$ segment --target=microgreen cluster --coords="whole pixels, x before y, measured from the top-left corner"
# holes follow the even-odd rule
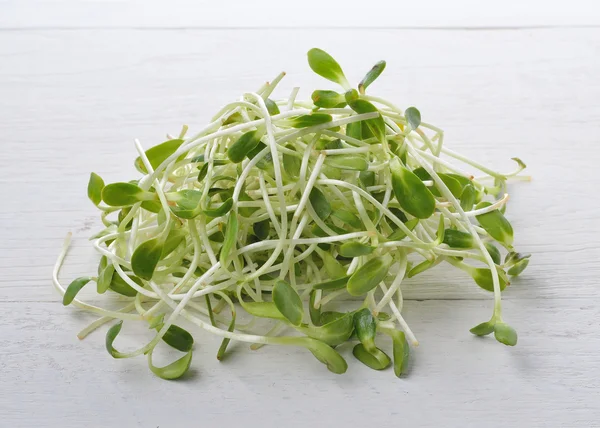
[[[181,377],[191,365],[194,337],[176,323],[183,319],[223,339],[216,358],[224,359],[230,340],[251,343],[254,350],[265,344],[305,347],[333,373],[344,373],[348,364],[335,348],[348,341],[354,342],[353,357],[377,371],[393,365],[397,377],[406,372],[410,342],[414,347],[418,342],[402,315],[402,282],[443,263],[467,272],[479,287],[495,294],[492,318],[470,330],[475,335],[493,335],[505,345],[516,345],[517,334],[501,317],[501,292],[509,283],[508,275],[519,275],[528,264],[528,256],[513,251],[513,230],[504,213],[507,200],[506,183],[526,167],[518,158],[515,172],[498,173],[443,146],[444,131],[421,120],[420,111],[413,107],[402,110],[383,98],[367,95],[366,90],[386,68],[382,60],[368,72],[355,91],[339,65],[328,53],[316,48],[307,53],[312,70],[341,88],[313,91],[311,101],[298,101],[296,87],[287,99],[275,101],[270,96],[284,75],[220,109],[205,128],[189,137],[185,126],[179,136],[146,150],[136,141],[138,156],[133,163],[141,176],[132,181],[107,184],[93,172],[88,185],[88,196],[100,211],[105,228],[90,239],[101,256],[97,275],[77,278],[65,288],[58,282],[58,273],[68,247],[68,238],[54,270],[54,284],[63,295],[63,301],[101,316],[78,335],[82,338],[106,322],[117,321],[107,332],[106,348],[115,359],[147,355],[151,372],[167,380]],[[151,341],[128,353],[113,347],[124,321],[145,322],[156,333]],[[77,293],[89,283],[95,283],[97,294],[118,293],[129,302],[119,310],[107,310],[77,299]],[[152,351],[161,340],[185,355],[163,368],[152,363]],[[381,346],[380,334],[391,337],[391,358]],[[453,160],[483,174],[477,178],[454,164]]]

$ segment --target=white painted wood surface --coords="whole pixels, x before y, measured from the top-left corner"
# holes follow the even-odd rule
[[[243,423],[274,427],[362,425],[436,427],[600,427],[600,309],[598,303],[600,246],[597,198],[593,196],[598,186],[600,100],[600,28],[560,28],[507,30],[308,29],[202,29],[212,27],[265,25],[265,17],[241,2],[224,15],[203,16],[201,7],[190,13],[154,3],[148,5],[150,15],[165,11],[165,26],[177,27],[176,14],[190,30],[160,30],[158,20],[132,14],[134,2],[63,2],[0,1],[0,197],[0,272],[0,427],[62,427],[99,426],[140,427],[235,426]],[[255,353],[238,343],[229,360],[219,364],[214,356],[219,342],[198,331],[192,376],[181,382],[163,382],[150,374],[143,359],[113,360],[104,352],[104,329],[80,343],[74,334],[92,318],[61,304],[50,283],[50,271],[66,231],[76,234],[63,274],[65,280],[94,270],[97,258],[86,239],[100,223],[85,194],[88,173],[94,170],[110,181],[130,178],[135,152],[131,140],[138,136],[147,146],[161,141],[166,132],[176,132],[184,122],[198,129],[220,105],[258,86],[284,68],[288,73],[282,89],[328,87],[306,66],[305,51],[319,45],[334,54],[355,81],[378,59],[387,59],[388,69],[372,88],[403,106],[418,105],[425,119],[445,129],[447,145],[503,170],[512,167],[511,156],[524,158],[535,180],[512,185],[508,215],[515,227],[517,248],[534,254],[529,268],[504,294],[506,319],[519,330],[519,346],[511,348],[470,336],[467,329],[489,316],[492,298],[457,273],[439,268],[410,282],[405,316],[422,343],[415,351],[409,378],[397,380],[389,370],[378,374],[353,361],[348,348],[342,350],[351,365],[344,376],[333,376],[304,351],[266,347]],[[489,15],[492,21],[471,20],[457,13],[435,26],[439,27],[595,25],[597,16],[591,3],[581,2],[580,8],[550,5],[536,16],[526,4],[522,11],[537,19],[520,22],[510,1],[503,15]],[[296,27],[321,26],[300,11]],[[141,341],[144,332],[132,329],[128,338]],[[382,12],[383,23],[397,28],[391,17]],[[271,26],[288,26],[288,21],[275,20]]]
[[[400,1],[376,0],[365,1],[359,0],[305,0],[295,3],[270,0],[215,2],[211,0],[91,0],[2,0],[3,12],[0,16],[0,27],[5,28],[171,28],[175,29],[188,28],[333,28],[498,28],[600,26],[600,7],[595,0],[572,0],[568,3],[556,0],[505,0],[501,2],[487,2],[476,0],[445,1],[441,0]]]

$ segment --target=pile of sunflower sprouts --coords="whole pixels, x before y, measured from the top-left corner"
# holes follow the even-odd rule
[[[177,323],[181,318],[224,339],[216,357],[224,359],[229,340],[251,343],[254,350],[263,345],[289,345],[307,348],[334,373],[344,373],[348,365],[335,348],[346,341],[356,342],[352,355],[368,366],[379,371],[392,364],[392,358],[375,344],[378,332],[392,337],[394,374],[401,376],[406,370],[410,345],[419,343],[402,315],[402,282],[444,262],[468,273],[479,287],[494,293],[493,317],[470,330],[479,336],[493,333],[499,342],[516,345],[517,334],[501,317],[501,291],[509,284],[508,275],[518,275],[527,265],[529,256],[514,252],[512,228],[504,216],[508,178],[525,179],[518,175],[526,166],[516,157],[517,169],[507,173],[496,172],[445,147],[443,130],[421,120],[421,113],[414,107],[403,110],[383,98],[365,94],[367,88],[383,71],[386,62],[376,63],[354,91],[337,62],[325,52],[315,48],[308,52],[309,65],[318,74],[340,85],[344,91],[316,90],[309,101],[297,100],[298,87],[286,99],[274,100],[270,96],[285,74],[222,108],[204,128],[189,137],[185,125],[179,136],[146,150],[137,139],[135,165],[141,176],[129,182],[107,184],[92,172],[87,194],[99,209],[105,228],[91,239],[101,258],[97,275],[77,278],[64,288],[57,278],[71,239],[68,235],[54,270],[53,281],[64,302],[98,315],[99,319],[80,332],[80,339],[104,324],[115,321],[106,336],[107,351],[117,359],[146,354],[152,372],[168,380],[182,376],[190,367],[194,338]],[[145,321],[156,333],[151,341],[130,352],[117,351],[112,345],[124,321]],[[80,301],[76,294],[88,283],[96,283],[98,293],[114,292],[128,301],[120,310],[109,310]],[[152,352],[161,339],[185,355],[163,368],[152,364]],[[336,303],[351,300],[355,309],[337,313]],[[484,174],[477,178],[451,162],[456,161]]]

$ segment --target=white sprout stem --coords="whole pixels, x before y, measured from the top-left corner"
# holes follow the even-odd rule
[[[398,274],[390,286],[389,290],[384,291],[384,295],[376,306],[374,311],[377,313],[381,311],[389,302],[392,298],[395,293],[400,289],[401,284],[406,272],[407,266],[407,259],[405,255],[400,261]]]
[[[357,193],[361,196],[366,199],[377,208],[381,210],[385,215],[401,229],[402,229],[405,234],[416,242],[423,243],[423,241],[421,240],[410,230],[386,207],[385,207],[380,203],[371,195],[362,189],[350,183],[345,182],[340,180],[328,179],[317,180],[321,184],[333,184],[341,187],[345,187]]]
[[[85,303],[80,300],[75,298],[72,303],[75,306],[81,309],[87,310],[102,316],[106,316],[118,319],[127,320],[140,320],[143,318],[136,314],[123,313],[121,312],[107,310],[96,306]],[[72,235],[70,231],[65,238],[62,249],[54,266],[52,276],[53,284],[61,296],[64,296],[66,290],[60,283],[58,276],[64,260],[70,245]]]
[[[494,316],[499,322],[501,319],[501,293],[498,273],[495,267],[495,264],[483,242],[477,233],[459,202],[433,168],[423,160],[411,144],[407,144],[407,148],[409,152],[426,170],[437,184],[440,191],[445,198],[452,203],[455,210],[459,213],[465,224],[469,232],[475,240],[484,257],[486,262],[490,268],[492,278],[494,294]]]
[[[415,346],[420,345],[416,337],[402,316],[399,309],[393,301],[389,301],[389,305],[394,315],[401,327],[408,337],[409,341]],[[383,289],[385,290],[385,285]]]
[[[291,92],[287,103],[287,110],[289,111],[293,109],[295,100],[298,93],[300,89],[299,87],[294,87]]]

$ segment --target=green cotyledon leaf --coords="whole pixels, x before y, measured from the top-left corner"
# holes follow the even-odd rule
[[[238,299],[240,300],[240,304],[244,310],[253,316],[261,318],[268,318],[287,321],[287,319],[278,309],[274,302],[246,302],[242,299]]]
[[[378,142],[383,142],[385,139],[385,123],[380,113],[377,117],[363,121],[362,121],[376,138],[377,138]],[[356,112],[360,114],[376,112],[380,112],[374,105],[367,101],[362,99],[356,99],[356,100],[348,102],[348,105]]]
[[[498,209],[497,209],[487,213],[478,215],[475,217],[479,223],[486,231],[489,235],[498,241],[510,247],[513,242],[513,229],[510,223]],[[484,208],[492,204],[489,202],[485,201],[480,203],[476,206],[476,209]]]
[[[131,297],[135,297],[139,292],[130,285],[116,272],[113,272],[112,278],[109,289],[115,292],[124,296]],[[129,279],[141,287],[143,287],[143,283],[141,279],[133,275],[127,275]]]
[[[329,277],[334,279],[346,276],[346,269],[341,264],[333,255],[328,252],[324,251],[320,253],[321,259],[322,257],[324,267]]]
[[[390,334],[392,338],[393,344],[393,356],[394,372],[397,377],[399,377],[407,371],[410,352],[410,348],[406,339],[404,331],[393,330]]]
[[[392,241],[398,241],[403,239],[407,236],[405,231],[399,228],[398,227],[395,231],[390,234],[387,238],[387,240]],[[419,218],[414,218],[405,222],[405,226],[411,231],[417,226],[419,222]]]
[[[338,209],[332,211],[331,215],[346,224],[356,229],[359,229],[363,227],[362,222],[358,216],[347,210],[343,209]]]
[[[346,89],[350,87],[350,86],[340,66],[334,58],[326,52],[317,48],[313,48],[308,51],[307,55],[310,68],[317,74],[325,78],[326,79],[339,84]]]
[[[292,127],[297,128],[304,128],[317,125],[323,124],[332,121],[332,116],[328,114],[316,113],[300,116],[290,119],[290,123]]]
[[[113,344],[117,336],[120,332],[122,327],[123,322],[122,320],[110,327],[107,333],[105,339],[105,346],[110,355],[114,358],[124,358],[126,355],[118,351],[114,348]]]
[[[120,182],[122,183],[113,183],[105,186],[102,190],[102,199],[108,206],[129,206],[141,201],[154,199],[155,195],[153,193],[144,191],[137,185],[130,183]]]
[[[476,326],[470,329],[470,332],[475,335],[479,336],[483,336],[488,335],[494,332],[494,330],[495,322],[491,321],[487,321],[479,324]]]
[[[70,304],[74,300],[76,296],[83,287],[93,279],[86,276],[77,278],[70,283],[67,287],[63,296],[63,305],[66,306]]]
[[[194,341],[192,335],[186,330],[174,324],[169,327],[161,339],[172,347],[182,352],[188,352],[192,349]],[[159,330],[161,328],[156,328]]]
[[[114,266],[111,264],[105,267],[101,272],[98,277],[97,284],[97,293],[102,294],[108,290],[111,284],[113,278],[114,272]]]
[[[136,248],[131,258],[131,264],[133,272],[140,278],[147,280],[151,279],[163,252],[164,244],[160,239],[155,238],[144,242]]]
[[[364,156],[354,155],[332,155],[325,158],[325,164],[332,167],[344,170],[357,171],[366,171],[368,168],[368,162]]]
[[[312,101],[315,106],[325,108],[338,108],[345,107],[346,103],[344,95],[338,93],[334,91],[328,90],[315,90],[311,96]]]
[[[422,181],[414,173],[404,166],[400,164],[400,161],[396,158],[390,159],[390,169],[392,176],[392,186],[398,202],[403,210],[417,218],[422,219],[428,218],[435,212],[435,198]]]
[[[478,285],[485,290],[493,292],[493,282],[491,270],[487,268],[472,268],[467,272],[469,272],[477,284]],[[498,276],[500,288],[503,291],[506,287],[507,284],[505,280],[502,275]]]
[[[373,66],[361,81],[358,86],[359,92],[360,94],[364,94],[367,87],[377,79],[381,74],[384,70],[386,66],[386,61],[379,61]]]
[[[502,322],[497,322],[494,327],[494,334],[497,341],[504,344],[508,346],[516,346],[518,338],[517,333],[512,327],[507,324]]]
[[[231,260],[231,254],[236,248],[239,227],[238,226],[238,220],[236,212],[231,212],[228,218],[224,236],[224,240],[220,251],[219,258],[222,267],[226,270]]]
[[[486,249],[490,255],[495,264],[499,265],[501,262],[501,254],[497,247],[490,243],[485,241],[484,245]],[[510,270],[509,273],[510,275]]]
[[[264,240],[268,238],[270,231],[270,224],[271,224],[269,219],[264,220],[259,222],[255,222],[253,225],[253,231],[256,237],[260,239],[260,240]]]
[[[405,110],[405,117],[410,126],[413,130],[417,129],[418,127],[421,123],[421,116],[420,112],[417,108],[413,107],[410,107]]]
[[[327,198],[323,193],[323,192],[316,187],[312,187],[309,197],[310,203],[318,216],[323,220],[328,218],[332,211],[331,205]]]
[[[362,256],[370,254],[376,249],[374,247],[357,242],[353,242],[347,242],[343,244],[339,247],[338,251],[341,256],[350,258]]]
[[[185,241],[185,236],[183,230],[174,228],[171,229],[163,246],[163,249],[160,257],[163,259],[175,250],[179,245]]]
[[[353,317],[352,313],[348,313],[341,317],[319,326],[313,326],[303,325],[295,328],[300,332],[310,337],[321,341],[331,346],[336,346],[341,344],[348,340],[352,333],[354,327],[353,324]]]
[[[282,280],[278,280],[273,287],[273,301],[279,312],[285,316],[288,321],[294,325],[300,325],[302,321],[304,312],[302,302],[296,290],[288,283]]]
[[[376,185],[376,176],[374,171],[361,171],[359,174],[359,178],[360,182],[364,187],[365,188]]]
[[[301,168],[301,159],[295,156],[283,152],[282,160],[283,159],[284,172],[289,176],[294,179],[299,177]],[[291,150],[296,151],[296,149],[293,145],[289,144],[285,147]]]
[[[340,289],[345,288],[350,276],[343,276],[338,278],[316,284],[313,288],[317,290],[335,291]]]
[[[353,319],[355,331],[358,338],[367,351],[372,352],[375,350],[376,321],[368,308],[363,308],[355,313]]]
[[[347,290],[350,295],[357,296],[361,296],[374,288],[387,276],[389,268],[391,264],[389,260],[384,257],[375,257],[356,270],[349,279],[347,285]]]
[[[102,191],[105,185],[104,181],[100,176],[93,172],[90,175],[87,189],[88,197],[96,206],[102,201]]]
[[[230,160],[235,163],[242,162],[247,155],[258,145],[262,136],[262,132],[258,130],[253,130],[245,133],[234,142],[227,150],[227,155]]]
[[[512,276],[516,276],[522,273],[528,265],[529,263],[529,259],[522,259],[516,263],[508,269],[507,273]]]
[[[276,103],[268,97],[265,101],[265,105],[267,108],[268,113],[272,116],[275,115],[280,114],[280,110]]]
[[[391,359],[382,351],[378,348],[376,348],[372,351],[368,351],[362,343],[356,345],[353,349],[353,353],[354,357],[370,368],[376,370],[382,370],[388,367],[391,363]]]
[[[192,352],[191,350],[185,354],[185,355],[173,362],[167,365],[162,367],[158,367],[153,364],[152,359],[152,351],[148,353],[148,363],[149,367],[153,374],[163,379],[168,380],[174,380],[180,378],[188,371],[191,364],[192,356]]]
[[[466,184],[463,189],[463,190],[460,196],[460,202],[461,208],[465,211],[470,211],[475,203],[476,196],[476,192],[474,186],[470,183]]]
[[[153,169],[155,169],[170,156],[177,151],[178,148],[183,144],[184,140],[180,139],[172,139],[148,149],[145,153]],[[140,157],[137,157],[134,163],[135,167],[142,173],[146,174],[147,170]]]
[[[463,191],[463,186],[459,180],[455,178],[457,175],[452,175],[439,172],[437,174],[450,191],[456,198],[460,197]],[[413,170],[413,173],[418,176],[422,180],[433,180],[431,176],[422,166]],[[428,188],[433,195],[438,197],[442,196],[442,195],[437,185]]]
[[[471,234],[464,232],[452,229],[446,229],[443,242],[452,248],[463,248],[467,249],[470,248],[474,248],[475,244],[474,240]]]

